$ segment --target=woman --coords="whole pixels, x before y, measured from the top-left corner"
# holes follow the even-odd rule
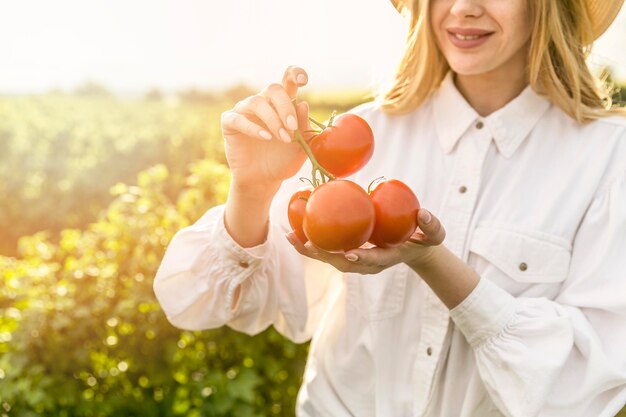
[[[426,209],[419,210],[416,240],[393,249],[365,248],[331,254],[297,240],[286,220],[286,201],[299,185],[297,170],[309,171],[303,152],[292,139],[295,129],[309,130],[307,103],[292,104],[298,88],[308,82],[303,68],[288,68],[281,84],[273,84],[222,115],[222,126],[232,181],[227,204],[210,209],[197,223],[179,232],[170,244],[155,281],[155,291],[171,323],[186,329],[206,329],[224,325],[254,335],[271,325],[294,342],[312,341],[296,412],[297,416],[520,416],[612,416],[626,403],[626,119],[620,110],[609,110],[610,100],[586,67],[585,58],[590,44],[611,23],[623,1],[589,0],[433,0],[395,4],[411,20],[405,53],[392,86],[380,99],[352,110],[370,123],[377,141],[373,159],[351,179],[363,185],[382,175],[404,181],[415,191]]]

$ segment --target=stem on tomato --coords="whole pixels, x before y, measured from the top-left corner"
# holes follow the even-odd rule
[[[386,178],[383,176],[381,176],[377,178],[370,182],[367,189],[367,193],[370,194],[372,189],[372,186],[376,184],[376,185],[380,182]]]
[[[321,129],[323,130],[327,128],[328,127],[324,124],[315,120],[313,117],[309,116],[308,119],[317,126]]]
[[[331,174],[319,164],[313,153],[308,145],[298,130],[295,133],[295,138],[301,146],[307,156],[311,162],[312,166],[312,180],[314,187],[320,186],[317,177],[317,173],[320,173],[322,183],[335,179],[335,177]]]
[[[302,136],[300,132],[296,129],[294,136],[297,141],[300,145],[311,162],[312,166],[312,175],[311,182],[314,188],[320,185],[317,174],[319,171],[321,182],[325,183],[329,180],[333,180],[336,178],[320,165],[309,146]],[[323,131],[327,126],[319,122],[310,116],[307,118]],[[292,99],[292,104],[296,107],[296,99]]]
[[[333,124],[333,122],[336,116],[336,112],[334,109],[333,111],[330,118],[328,123],[328,127],[332,126]]]
[[[319,122],[309,115],[308,118],[309,120],[322,130],[323,130],[328,127],[324,124],[320,122]],[[294,107],[298,104],[297,103],[296,99],[294,99],[290,102],[292,103]]]
[[[311,179],[304,177],[300,177],[299,180],[303,182],[307,182],[309,184],[313,187],[315,188],[315,184],[313,183]]]

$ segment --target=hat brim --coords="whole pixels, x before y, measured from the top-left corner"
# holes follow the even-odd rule
[[[624,3],[624,0],[586,0],[587,8],[593,27],[593,31],[594,39],[596,39],[604,33],[614,21]]]

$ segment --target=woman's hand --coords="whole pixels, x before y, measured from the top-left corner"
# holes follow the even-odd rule
[[[305,256],[325,262],[344,272],[350,272],[364,274],[374,274],[399,263],[406,263],[412,266],[427,263],[434,248],[442,243],[445,237],[445,231],[439,220],[423,208],[418,211],[418,228],[408,241],[402,245],[393,248],[363,247],[345,252],[328,252],[316,247],[310,242],[303,244],[292,231],[286,237],[299,253]]]
[[[305,101],[294,106],[293,101],[296,97],[298,88],[306,85],[308,78],[305,70],[291,65],[285,72],[281,84],[271,84],[262,91],[237,103],[234,108],[223,113],[221,119],[222,132],[225,139],[225,153],[233,178],[239,187],[254,189],[270,184],[275,185],[296,174],[307,157],[301,147],[293,138],[296,130],[303,132],[311,129],[308,119],[308,105]],[[313,134],[302,133],[306,140]]]

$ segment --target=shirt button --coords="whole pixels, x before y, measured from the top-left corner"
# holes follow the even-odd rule
[[[481,121],[480,121],[476,123],[475,127],[478,129],[482,129],[484,126],[483,122]]]
[[[430,356],[432,355],[432,348],[430,347],[429,346],[426,350],[427,355]]]
[[[464,193],[467,191],[467,187],[463,185],[459,188],[458,192],[459,190],[459,193],[463,194]]]
[[[249,263],[246,261],[240,261],[239,264],[239,266],[243,268],[247,268],[249,267]]]
[[[519,270],[522,271],[526,271],[528,269],[528,265],[525,263],[523,262],[519,264]]]

